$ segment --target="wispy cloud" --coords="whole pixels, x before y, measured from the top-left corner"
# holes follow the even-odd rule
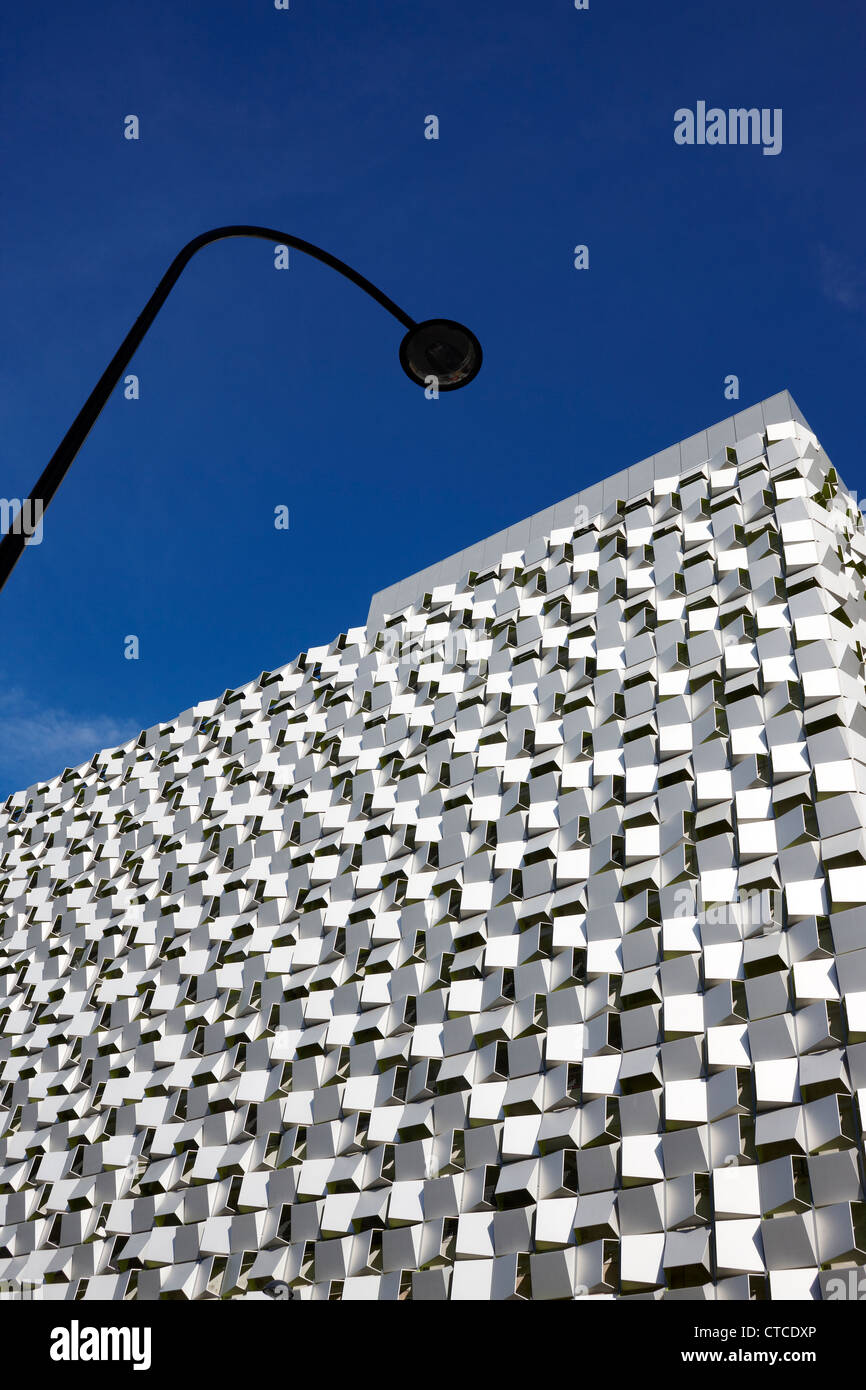
[[[42,705],[18,687],[0,691],[0,797],[55,776],[67,766],[74,767],[91,757],[96,751],[123,743],[139,732],[141,725],[133,719],[99,714],[74,714],[60,707]]]
[[[819,245],[821,287],[825,295],[832,301],[852,310],[857,311],[866,309],[866,265],[839,251],[823,245]]]

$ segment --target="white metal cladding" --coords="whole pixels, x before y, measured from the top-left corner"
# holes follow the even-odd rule
[[[606,507],[583,529],[565,524],[412,601],[372,635],[360,628],[6,802],[0,825],[0,1279],[57,1298],[288,1296],[319,1299],[820,1298],[838,1269],[866,1263],[862,1173],[866,1050],[866,567],[862,517],[810,432],[793,413]]]

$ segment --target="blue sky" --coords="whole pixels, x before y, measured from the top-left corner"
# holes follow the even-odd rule
[[[227,222],[262,222],[319,243],[356,266],[417,317],[454,317],[471,325],[484,343],[485,367],[470,388],[431,402],[405,379],[396,359],[401,327],[351,284],[299,255],[280,273],[267,242],[230,241],[206,249],[187,269],[134,361],[141,399],[113,396],[46,516],[43,545],[28,548],[0,599],[0,796],[55,773],[364,621],[371,593],[751,403],[788,386],[851,489],[866,488],[860,443],[865,358],[863,10],[854,3],[734,0],[725,5],[595,0],[582,12],[569,0],[408,6],[404,0],[293,0],[287,12],[264,0],[145,0],[137,5],[47,2],[4,17],[3,214],[0,225],[0,498],[26,494],[177,249],[198,231]],[[783,109],[783,150],[675,145],[674,111],[697,104]],[[739,375],[739,403],[723,399],[726,374]],[[589,245],[590,269],[574,270],[573,246]],[[126,115],[140,117],[140,140],[122,138]],[[275,506],[290,508],[289,531],[273,528]],[[126,635],[139,636],[140,660],[124,659]],[[427,115],[439,116],[440,140],[423,138]]]

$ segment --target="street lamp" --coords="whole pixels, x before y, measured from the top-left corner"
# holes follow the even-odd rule
[[[34,516],[34,506],[42,517],[58,487],[165,300],[190,259],[207,244],[230,237],[253,237],[292,247],[331,267],[362,289],[387,310],[407,329],[399,350],[400,363],[411,380],[422,387],[434,386],[439,391],[453,391],[469,383],[480,370],[483,352],[476,336],[468,329],[452,320],[439,319],[417,322],[384,293],[353,268],[316,245],[273,229],[252,225],[232,225],[205,232],[188,242],[174,259],[89,396],[6,535],[0,541],[0,590],[8,579],[23,550],[29,535],[24,524],[25,515]]]

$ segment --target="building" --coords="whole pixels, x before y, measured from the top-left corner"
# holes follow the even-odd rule
[[[786,392],[374,597],[369,623],[5,802],[0,831],[0,1280],[54,1298],[269,1296],[325,1299],[832,1298],[866,1256],[862,1148],[866,1093],[866,540],[858,508]]]

